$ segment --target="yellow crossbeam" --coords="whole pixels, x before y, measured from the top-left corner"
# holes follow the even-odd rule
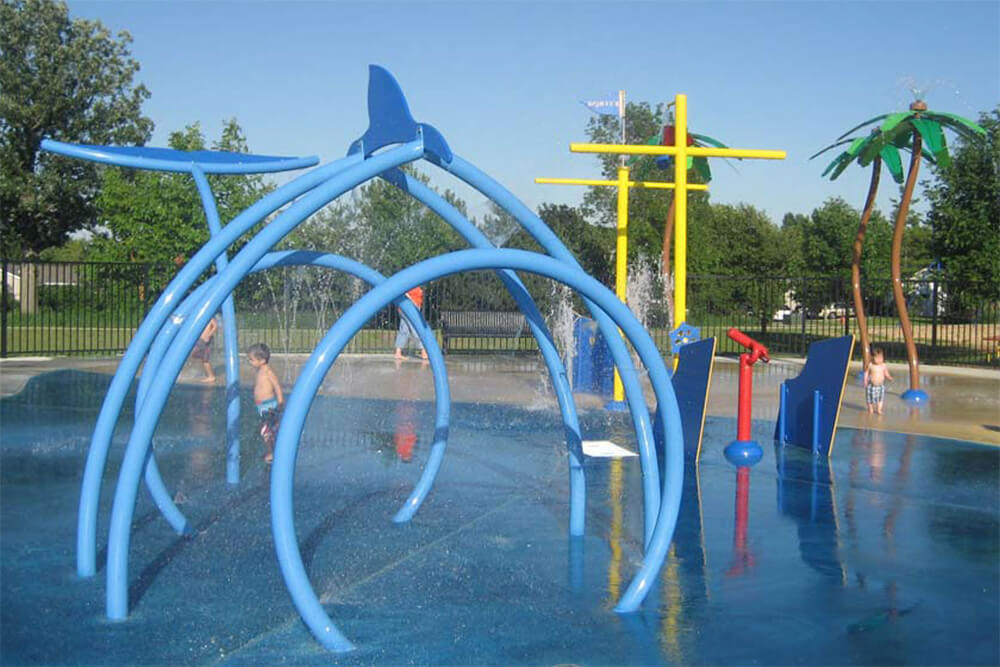
[[[570,185],[597,186],[610,186],[617,187],[621,184],[616,180],[612,181],[591,179],[549,178],[545,178],[539,177],[534,179],[536,183],[543,184]],[[628,187],[633,188],[660,189],[674,189],[676,184],[665,182],[628,181]],[[689,190],[708,190],[707,184],[690,184],[687,186]]]
[[[678,147],[674,146],[652,145],[598,144],[573,142],[569,145],[571,152],[588,153],[601,153],[635,155],[677,155]],[[688,146],[682,150],[686,155],[696,157],[720,157],[762,159],[783,159],[787,157],[786,152],[781,150],[749,149]],[[688,189],[694,189],[693,185],[689,185]]]

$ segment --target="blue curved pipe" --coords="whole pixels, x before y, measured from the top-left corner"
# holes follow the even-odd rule
[[[224,299],[267,252],[307,217],[338,196],[386,170],[420,158],[424,150],[420,139],[395,147],[344,169],[291,205],[267,225],[231,259],[226,269],[218,273],[206,299],[193,310],[193,316],[183,323],[170,349],[165,356],[135,423],[126,448],[113,501],[108,547],[106,606],[108,617],[113,620],[125,619],[128,609],[128,549],[139,476],[154,431],[170,390],[198,336]],[[195,256],[200,262],[192,265],[194,258],[181,270],[174,282],[178,281],[189,266],[194,271],[206,257],[215,258],[231,244],[230,223],[221,234],[209,240]]]
[[[548,369],[562,415],[569,454],[570,506],[569,533],[574,536],[583,536],[585,527],[586,503],[586,490],[585,477],[582,461],[582,439],[577,411],[564,366],[551,335],[537,306],[524,285],[513,271],[502,270],[496,272],[523,313],[539,346],[539,350]],[[475,248],[494,248],[491,241],[453,206],[443,198],[420,181],[407,175],[401,169],[381,174],[388,181],[424,204],[443,219]]]
[[[382,274],[359,262],[338,255],[309,251],[283,251],[267,254],[249,273],[255,273],[277,267],[308,265],[339,270],[359,278],[373,286],[386,280]],[[146,358],[137,394],[136,408],[138,412],[159,366],[180,325],[214,280],[210,278],[187,297],[158,335]],[[179,534],[189,534],[190,527],[182,512],[176,507],[160,475],[150,446],[144,476],[147,487],[164,517]],[[447,380],[447,370],[443,362],[443,355],[439,354],[440,363],[431,363],[436,399],[435,439],[431,449],[431,462],[435,461],[434,453],[443,447],[447,437],[450,411],[450,392]],[[432,466],[426,466],[420,483],[394,518],[397,523],[409,520],[419,508],[433,483],[440,464],[439,458]],[[397,304],[414,327],[426,350],[438,346],[436,338],[420,312],[408,298]]]
[[[220,254],[262,219],[282,206],[333,177],[336,173],[361,160],[360,156],[349,156],[304,174],[264,197],[228,223],[218,236],[209,240],[181,269],[168,285],[143,320],[112,378],[94,429],[86,460],[81,488],[77,524],[77,572],[80,577],[90,577],[96,575],[96,525],[101,483],[113,432],[131,384],[150,346],[177,303]]]
[[[656,461],[656,452],[653,428],[640,384],[628,350],[616,328],[607,315],[584,297],[585,303],[600,327],[619,372],[637,435],[639,455],[643,459],[642,472],[644,507],[644,544],[648,547],[656,523],[659,500],[659,475],[658,466],[649,464]],[[499,205],[516,218],[549,255],[566,262],[578,269],[582,269],[574,256],[548,226],[509,191],[489,176],[454,153],[450,162],[436,161],[436,165],[467,183]]]
[[[302,562],[294,530],[292,484],[299,440],[306,417],[325,374],[348,342],[373,315],[414,286],[449,275],[466,271],[505,268],[536,273],[566,284],[580,292],[606,313],[628,338],[649,372],[649,378],[658,401],[658,418],[664,433],[666,472],[661,505],[656,515],[656,524],[642,563],[629,589],[632,596],[619,602],[620,610],[641,602],[661,567],[674,532],[681,498],[683,475],[683,439],[678,405],[660,354],[648,333],[624,304],[609,290],[577,268],[548,256],[519,250],[462,250],[434,257],[402,270],[366,294],[345,312],[321,341],[301,370],[284,413],[282,430],[278,434],[271,477],[272,528],[278,560],[293,602],[312,633],[324,646],[333,651],[348,651],[354,647],[329,618],[312,588]]]
[[[237,324],[233,299],[231,295],[222,304],[222,314],[224,345],[224,354],[226,362],[226,393],[227,409],[226,434],[228,446],[227,453],[226,478],[228,483],[234,485],[239,483],[240,459],[239,430],[238,426],[240,410],[239,399],[239,348],[237,338]],[[222,228],[215,199],[203,170],[197,164],[192,166],[192,174],[202,201],[211,236],[221,234]],[[227,252],[222,252],[215,260],[216,271],[221,272],[228,264]]]

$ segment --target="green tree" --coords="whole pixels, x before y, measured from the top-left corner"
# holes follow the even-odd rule
[[[934,182],[924,189],[930,202],[929,222],[933,232],[933,251],[940,260],[952,285],[963,285],[963,293],[980,298],[997,299],[1000,282],[1000,106],[991,112],[980,114],[980,124],[986,131],[986,141],[969,141],[961,136],[950,166],[936,168]]]
[[[701,314],[747,312],[758,318],[762,329],[766,329],[774,312],[784,304],[784,289],[776,289],[773,282],[753,280],[754,277],[780,277],[785,273],[787,262],[786,241],[782,233],[770,220],[765,213],[747,204],[730,205],[714,204],[700,218],[698,227],[692,227],[689,239],[692,251],[689,263],[698,269],[691,274],[698,288],[692,290],[692,309]]]
[[[154,123],[140,112],[149,91],[132,81],[140,66],[129,54],[130,35],[123,31],[114,38],[100,22],[70,18],[66,4],[50,0],[1,0],[0,5],[0,240],[0,251],[9,257],[62,244],[71,232],[92,227],[96,220],[94,201],[100,182],[95,164],[39,152],[44,137],[73,142],[97,144],[142,144],[150,137]]]
[[[210,234],[202,203],[193,179],[189,174],[106,167],[102,171],[102,185],[96,201],[100,217],[100,224],[91,243],[91,255],[94,259],[111,262],[151,262],[162,266],[155,273],[155,283],[160,284],[175,271],[173,261],[176,257],[190,258],[209,238]],[[224,224],[267,193],[272,186],[264,182],[260,175],[209,175],[208,179],[216,200],[220,221]],[[168,146],[174,150],[187,151],[205,150],[206,146],[199,122],[169,135]],[[246,153],[250,149],[236,119],[230,119],[224,126],[220,139],[213,143],[212,149]],[[244,236],[230,252],[235,253],[252,237],[252,233]]]
[[[359,188],[353,229],[358,238],[358,259],[386,275],[390,275],[421,260],[449,251],[467,247],[467,243],[442,219],[417,200],[385,180],[377,179]],[[446,191],[440,196],[464,213],[465,205],[452,191]],[[407,173],[426,184],[430,179],[410,166],[405,166]]]

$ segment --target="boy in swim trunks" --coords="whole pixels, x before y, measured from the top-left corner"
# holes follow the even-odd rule
[[[267,448],[264,459],[267,464],[273,463],[273,451],[280,421],[280,413],[284,403],[283,393],[280,384],[273,370],[269,365],[270,351],[267,345],[262,343],[258,343],[251,346],[248,350],[248,360],[257,372],[254,385],[254,401],[261,420],[260,434]]]
[[[885,393],[885,382],[893,379],[884,361],[884,351],[880,348],[873,348],[872,353],[872,360],[864,374],[865,393],[868,413],[872,414],[874,412],[879,415],[883,415],[883,405]]]

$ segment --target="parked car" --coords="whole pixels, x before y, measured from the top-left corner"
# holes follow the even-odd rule
[[[843,303],[833,303],[825,306],[821,308],[818,314],[818,318],[823,319],[837,319],[845,317],[849,314],[849,309],[847,305]]]

